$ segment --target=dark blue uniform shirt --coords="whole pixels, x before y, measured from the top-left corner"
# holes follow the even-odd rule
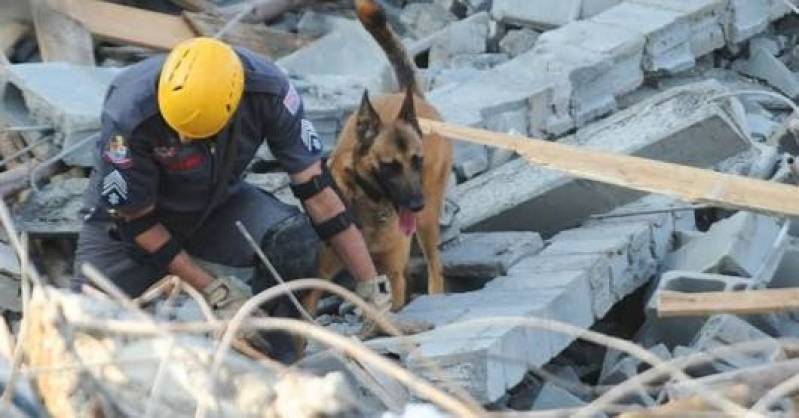
[[[265,139],[273,154],[289,174],[304,170],[321,159],[321,143],[310,121],[304,118],[303,104],[294,87],[276,66],[252,52],[242,48],[236,48],[245,70],[244,92],[237,110],[230,123],[214,138],[181,144],[176,133],[166,123],[158,111],[157,88],[160,71],[166,56],[152,57],[129,67],[114,79],[107,93],[101,118],[102,126],[100,138],[97,144],[97,159],[88,196],[89,205],[105,211],[135,212],[153,205],[162,212],[197,214],[206,210],[225,165],[232,166],[217,206],[242,186],[244,172]],[[235,158],[225,158],[231,149],[229,141],[235,141]]]

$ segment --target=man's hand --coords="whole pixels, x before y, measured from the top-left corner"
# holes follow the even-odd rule
[[[391,291],[389,279],[384,275],[380,275],[373,279],[361,282],[356,285],[356,294],[375,307],[380,314],[387,320],[396,326],[400,333],[410,335],[420,333],[433,328],[432,324],[426,322],[402,320],[397,317],[390,312],[391,304]],[[358,334],[361,339],[366,339],[381,335],[381,329],[373,319],[364,317],[363,313],[359,312],[363,322],[362,327]]]
[[[201,291],[206,300],[214,311],[219,315],[221,319],[231,319],[235,314],[247,300],[252,297],[252,292],[249,286],[242,282],[237,277],[227,276],[218,278],[213,281]]]

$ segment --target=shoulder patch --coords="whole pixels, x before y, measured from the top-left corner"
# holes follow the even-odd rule
[[[292,83],[289,82],[289,89],[284,98],[283,103],[286,108],[292,115],[296,115],[299,108],[301,102],[300,97]]]
[[[125,138],[121,135],[114,135],[106,146],[103,155],[104,159],[121,168],[129,168],[132,164],[132,160],[129,154],[129,150]]]
[[[320,139],[311,121],[303,118],[301,121],[301,135],[303,143],[308,150],[312,152],[317,152],[321,151],[322,147]]]
[[[114,170],[104,177],[102,195],[111,206],[115,206],[127,202],[128,192],[128,185],[124,178],[118,170]]]

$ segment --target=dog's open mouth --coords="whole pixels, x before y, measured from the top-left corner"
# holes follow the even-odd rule
[[[411,210],[407,208],[398,208],[398,220],[400,229],[405,236],[410,236],[416,232],[416,214]]]

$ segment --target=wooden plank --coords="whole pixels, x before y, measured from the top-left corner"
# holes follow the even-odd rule
[[[0,53],[3,53],[7,55],[11,55],[14,47],[21,39],[28,35],[31,29],[30,25],[15,21],[2,21],[0,24]]]
[[[178,43],[196,36],[191,27],[182,17],[130,7],[112,3],[94,0],[69,0],[73,3],[67,11],[69,15],[78,21],[83,23],[90,32],[100,39],[123,44],[147,47],[159,50],[169,50]]]
[[[446,123],[423,119],[419,121],[424,132],[433,132],[443,136],[514,151],[530,162],[577,177],[646,192],[662,194],[686,201],[726,208],[747,210],[774,215],[799,216],[799,188],[787,185],[638,157],[598,151],[576,146],[504,134]]]
[[[169,0],[174,4],[182,8],[187,11],[196,12],[217,13],[218,9],[215,4],[207,0]]]
[[[287,55],[302,47],[312,41],[313,39],[282,31],[272,29],[262,24],[239,23],[226,32],[221,39],[231,44],[244,47],[266,56],[276,59]],[[201,13],[183,12],[186,19],[192,27],[199,35],[208,36],[213,36],[226,24],[226,20],[220,17]]]
[[[30,0],[37,41],[42,60],[46,62],[61,61],[80,65],[95,66],[95,61],[92,37],[88,30],[78,21],[66,14],[75,4],[74,0]]]
[[[799,310],[799,288],[753,290],[737,292],[716,292],[688,293],[669,291],[659,291],[658,316],[663,318],[672,317],[684,317],[707,316],[724,313],[740,315],[753,314],[775,313]]]

